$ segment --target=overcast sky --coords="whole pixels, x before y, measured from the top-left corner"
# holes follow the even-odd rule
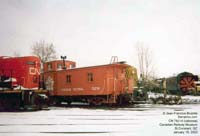
[[[54,43],[58,56],[63,55],[67,55],[69,59],[76,61],[79,66],[97,65],[109,63],[111,56],[118,56],[118,59],[127,61],[131,65],[138,67],[135,48],[138,41],[142,42],[152,50],[153,54],[153,59],[155,66],[157,75],[162,76],[169,76],[180,72],[189,71],[200,75],[200,0],[113,0],[0,0],[0,55],[4,55],[9,56],[16,52],[20,53],[20,55],[31,55],[31,47],[35,41],[42,40]]]

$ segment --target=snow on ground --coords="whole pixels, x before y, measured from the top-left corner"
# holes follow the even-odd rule
[[[195,96],[187,95],[185,96],[181,96],[182,102],[184,104],[200,104],[200,96]],[[148,92],[148,98],[157,98],[161,97],[164,98],[164,94],[162,93],[158,93]],[[176,95],[169,95],[167,94],[166,98],[171,98],[169,97],[174,98],[178,96]]]
[[[96,108],[76,107],[51,107],[50,110],[33,112],[0,112],[0,136],[65,136],[128,136],[152,136],[150,135],[159,136],[172,136],[174,132],[174,127],[162,127],[158,124],[168,122],[169,119],[177,118],[177,115],[163,115],[164,112],[187,112],[189,111],[198,112],[198,131],[200,132],[199,125],[200,127],[199,121],[200,109],[200,105],[160,105],[156,105],[145,104],[141,105],[135,105],[130,107],[116,108]],[[198,136],[199,134],[189,135],[190,136]],[[177,134],[176,134],[176,136],[181,136]]]
[[[182,96],[182,99],[183,103],[188,104],[200,104],[200,96],[192,96],[188,95],[186,96]]]

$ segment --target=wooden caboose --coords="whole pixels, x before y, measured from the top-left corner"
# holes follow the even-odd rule
[[[122,62],[104,65],[94,66],[87,67],[75,68],[76,63],[71,61],[65,61],[64,66],[65,64],[66,68],[61,70],[60,68],[61,60],[57,61],[48,62],[44,64],[44,71],[43,75],[46,88],[49,92],[51,99],[58,104],[65,101],[69,104],[74,101],[83,102],[87,102],[92,105],[113,104],[122,104],[130,102],[133,93],[133,89],[136,83],[137,77],[137,72],[135,68]]]

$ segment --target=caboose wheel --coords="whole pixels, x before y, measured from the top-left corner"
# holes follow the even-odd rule
[[[70,106],[72,102],[73,101],[67,101],[68,106]]]
[[[103,104],[104,98],[98,97],[93,97],[95,98],[90,98],[89,100],[89,104],[92,106],[101,106]]]
[[[58,106],[62,105],[61,104],[61,100],[57,99],[55,101],[55,105]]]
[[[4,105],[3,100],[0,100],[0,111],[4,110]]]

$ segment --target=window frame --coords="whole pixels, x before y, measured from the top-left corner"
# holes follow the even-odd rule
[[[87,81],[89,82],[93,82],[94,80],[94,74],[92,72],[88,72],[87,75]]]
[[[66,76],[66,83],[71,83],[72,82],[71,77],[70,73],[69,75],[68,73]]]

